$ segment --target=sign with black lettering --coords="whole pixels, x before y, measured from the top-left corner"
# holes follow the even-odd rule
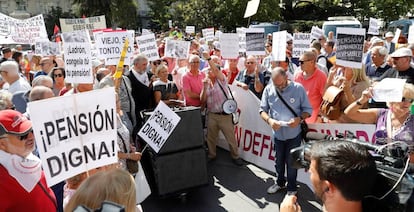
[[[98,31],[94,32],[95,43],[97,50],[97,57],[100,58],[105,59],[105,65],[117,65],[120,57],[124,42],[127,37],[130,42],[125,60],[125,64],[130,64],[130,60],[133,56],[134,48],[134,42],[132,42],[134,39],[134,31],[132,30],[124,31],[126,30],[105,30],[103,31]]]
[[[152,114],[147,121],[140,130],[138,134],[154,151],[158,153],[181,119],[178,115],[167,106],[164,102],[160,101],[158,105],[152,113]]]
[[[62,33],[63,46],[64,52],[65,72],[66,74],[65,81],[69,83],[93,83],[93,76],[91,58],[91,50],[90,37],[86,29],[81,31],[74,31],[70,32]]]
[[[246,55],[254,55],[258,56],[261,55],[265,55],[265,47],[264,40],[265,42],[264,28],[247,28],[245,29],[246,39]]]
[[[310,48],[311,40],[311,34],[309,33],[294,33],[293,36],[293,48],[292,57],[294,58],[298,58],[302,55],[305,50]]]
[[[0,12],[0,38],[1,44],[34,44],[36,40],[44,38],[48,38],[45,25],[44,19],[42,14],[26,19],[20,20],[22,19],[16,19],[12,17],[6,15]]]
[[[365,36],[365,28],[337,28],[337,37],[336,64],[341,65],[346,67],[357,68],[362,68],[363,49]]]
[[[138,45],[139,51],[141,53],[145,54],[147,57],[149,61],[154,61],[160,58],[158,52],[158,50],[154,33],[149,33],[151,34],[145,34],[141,36],[136,37],[136,41]]]
[[[105,15],[101,15],[101,16],[88,17],[84,18],[66,19],[59,18],[61,19],[59,19],[62,32],[68,32],[82,30],[87,30],[91,34],[92,30],[101,29],[106,29],[106,22]]]
[[[32,102],[28,104],[29,109],[31,112],[31,120],[33,124],[33,132],[35,136],[36,144],[42,163],[43,168],[48,186],[51,186],[73,176],[91,169],[118,162],[117,154],[118,150],[117,139],[117,118],[115,102],[115,89],[111,87],[68,96],[64,96]]]

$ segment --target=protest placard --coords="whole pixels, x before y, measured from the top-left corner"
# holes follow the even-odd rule
[[[311,33],[311,40],[315,39],[317,40],[322,36],[323,36],[324,33],[323,30],[316,26],[312,26]]]
[[[35,47],[35,54],[44,56],[61,55],[60,44],[55,42],[50,42],[50,41],[46,39],[41,39],[43,40],[36,40]]]
[[[408,43],[414,43],[414,25],[410,25],[409,29],[408,38]]]
[[[172,20],[168,20],[169,29],[170,28],[174,27],[172,26],[173,24]]]
[[[134,40],[134,31],[130,30],[126,31],[127,30],[117,30],[113,31],[109,30],[105,30],[103,31],[94,31],[95,43],[97,50],[98,59],[99,58],[105,59],[105,65],[117,65],[120,58],[121,53],[125,38],[128,38],[129,42]],[[125,64],[130,64],[130,58],[132,58],[134,50],[134,42],[130,42],[127,54],[125,60]]]
[[[152,114],[147,121],[139,131],[138,134],[154,151],[158,153],[169,137],[181,119],[177,114],[173,111],[161,100],[158,105],[152,113]]]
[[[286,51],[287,45],[286,41],[287,35],[287,31],[281,31],[277,32],[274,32],[272,36],[272,54],[275,61],[285,61],[286,59]]]
[[[160,58],[158,52],[158,50],[154,33],[149,33],[151,34],[147,34],[140,36],[136,37],[136,41],[139,48],[139,52],[145,54],[148,58],[149,61],[154,61]]]
[[[26,19],[22,20],[13,18],[4,14],[0,13],[0,40],[2,44],[12,44],[16,43],[21,44],[34,44],[36,40],[41,39],[48,38],[47,34],[44,20],[43,15],[39,15]]]
[[[202,32],[203,36],[206,40],[207,41],[213,41],[214,39],[214,28],[205,28],[207,29],[202,29]]]
[[[363,49],[365,36],[365,28],[337,28],[337,40],[336,44],[337,48],[336,55],[336,64],[341,65],[346,67],[357,68],[362,68]]]
[[[398,40],[401,34],[401,29],[397,28],[394,34],[394,37],[391,42],[396,43],[398,43]]]
[[[190,42],[188,41],[173,40],[169,39],[168,41],[167,39],[165,50],[165,56],[168,57],[181,59],[185,59],[188,58],[190,46]]]
[[[309,33],[294,33],[293,36],[293,46],[292,57],[294,58],[298,58],[302,55],[305,50],[310,48],[311,40],[311,34]]]
[[[221,56],[225,59],[237,59],[239,54],[239,38],[237,33],[222,33],[219,39],[221,50]]]
[[[185,31],[186,33],[191,34],[195,34],[195,26],[186,26]]]
[[[246,39],[246,55],[254,55],[258,56],[261,55],[265,55],[264,42],[265,41],[264,28],[247,28],[245,29]]]
[[[247,4],[244,16],[244,18],[247,18],[252,16],[256,14],[260,3],[260,0],[250,0]]]
[[[92,34],[92,30],[99,29],[107,29],[105,15],[100,15],[102,16],[98,16],[83,18],[65,19],[61,18],[59,19],[61,27],[61,31],[64,32],[68,32],[80,30],[88,30],[90,34]]]
[[[372,18],[370,16],[369,23],[369,28],[367,34],[375,35],[379,35],[379,23],[378,19]]]
[[[117,119],[115,101],[115,89],[111,87],[68,96],[64,96],[32,102],[28,104],[29,109],[31,112],[31,120],[33,124],[33,132],[35,137],[37,149],[39,153],[48,186],[54,185],[80,173],[85,172],[91,169],[118,162],[117,154],[118,150],[117,137]],[[44,112],[46,107],[48,112]]]
[[[238,34],[239,40],[239,52],[246,52],[246,36],[245,29],[247,29],[243,27],[239,27],[237,28],[236,29],[236,33]]]
[[[85,30],[81,31],[74,31],[70,32],[62,33],[63,46],[64,52],[65,72],[66,74],[65,81],[69,83],[93,83],[92,61],[91,52],[91,47],[89,33]]]

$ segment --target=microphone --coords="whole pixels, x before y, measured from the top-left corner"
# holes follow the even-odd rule
[[[313,132],[307,132],[306,137],[307,138],[310,140],[334,140],[334,137],[331,136],[323,133]]]

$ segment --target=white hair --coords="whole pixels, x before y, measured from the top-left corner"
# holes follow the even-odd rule
[[[3,71],[8,73],[8,75],[13,76],[14,76],[18,75],[19,69],[17,62],[13,61],[6,61],[2,63],[1,63],[0,67],[0,71]]]

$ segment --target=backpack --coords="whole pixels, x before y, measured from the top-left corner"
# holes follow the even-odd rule
[[[326,62],[326,68],[328,69],[328,73],[330,69],[333,65],[328,59],[325,55],[320,55],[317,57],[317,61],[321,58],[325,58]]]
[[[341,99],[344,93],[342,89],[335,86],[331,86],[326,89],[326,90],[323,96],[323,99],[320,108],[320,113],[323,117],[327,117],[330,120],[335,120],[339,118],[341,114],[341,110],[340,105]]]

